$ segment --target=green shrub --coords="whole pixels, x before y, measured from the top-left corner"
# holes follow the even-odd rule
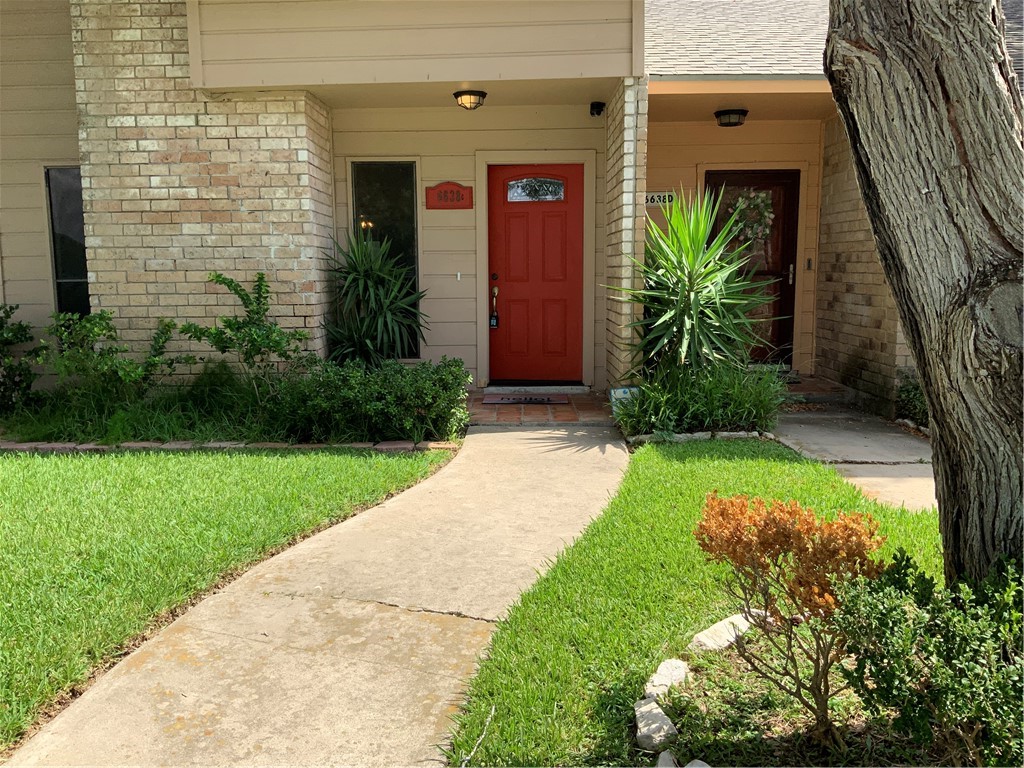
[[[1024,765],[1024,630],[1022,626],[1024,588],[1018,568],[1006,563],[974,590],[962,582],[951,589],[939,588],[902,550],[878,580],[855,582],[844,590],[841,608],[833,618],[856,662],[844,674],[869,709],[878,712],[889,708],[897,713],[895,727],[923,742],[934,740],[946,748],[952,764]]]
[[[739,234],[737,214],[733,213],[717,235],[712,237],[721,197],[706,191],[689,200],[678,194],[672,203],[661,209],[667,224],[663,231],[654,221],[648,221],[644,261],[634,260],[635,269],[643,281],[643,288],[621,288],[629,301],[642,306],[643,317],[632,324],[640,333],[638,372],[663,364],[670,368],[682,365],[700,368],[724,361],[744,363],[752,346],[763,343],[757,332],[758,321],[752,318],[753,311],[773,300],[763,289],[772,281],[757,281],[750,278],[744,244],[737,248],[729,247]]]
[[[908,376],[901,380],[898,387],[895,406],[895,412],[896,418],[908,419],[920,426],[928,427],[929,417],[927,404],[922,386],[917,378]]]
[[[375,241],[369,233],[350,234],[347,250],[335,241],[336,255],[328,267],[334,281],[335,299],[332,316],[326,325],[331,359],[336,361],[359,360],[376,365],[388,359],[411,357],[416,353],[417,343],[423,339],[424,316],[418,306],[425,293],[416,290],[414,276],[390,254],[391,240]]]
[[[351,441],[449,439],[460,435],[468,423],[467,388],[470,378],[461,360],[443,359],[438,363],[425,362],[410,366],[394,361],[385,361],[375,368],[358,361],[349,361],[340,365],[329,361],[307,361],[294,367],[277,383],[270,407],[270,430],[292,440],[319,442]]]
[[[19,305],[0,304],[0,413],[8,413],[25,404],[30,398],[32,384],[36,377],[29,361],[30,353],[16,356],[12,348],[30,343],[33,337],[30,324],[11,320]]]
[[[751,430],[770,431],[774,426],[786,387],[775,371],[762,369],[751,370],[727,363],[718,364],[698,369],[680,366],[650,372],[647,378],[640,381],[632,397],[620,402],[615,408],[615,417],[621,429],[628,435],[662,432],[728,431]]]
[[[287,331],[267,317],[270,310],[270,291],[265,272],[256,273],[252,292],[247,291],[240,283],[216,271],[208,276],[209,281],[226,288],[241,302],[245,313],[243,317],[222,317],[218,319],[219,324],[209,328],[192,322],[181,325],[181,332],[192,340],[205,342],[222,354],[235,353],[249,378],[258,399],[262,398],[277,370],[277,363],[292,360],[302,353],[302,341],[308,338],[308,334],[300,330]]]
[[[127,354],[127,347],[119,343],[119,337],[110,311],[102,311],[83,316],[72,313],[56,313],[51,316],[52,322],[45,330],[49,338],[40,344],[39,360],[57,375],[58,397],[68,403],[68,407],[91,406],[102,412],[142,397],[161,376],[172,373],[178,364],[192,361],[187,357],[168,356],[166,349],[176,327],[175,321],[167,319],[159,320],[146,355],[138,359]]]

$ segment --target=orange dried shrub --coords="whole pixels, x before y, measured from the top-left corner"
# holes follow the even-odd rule
[[[702,519],[694,533],[699,545],[713,561],[729,563],[739,578],[752,582],[768,578],[792,604],[783,608],[805,617],[829,618],[837,606],[834,588],[836,581],[860,576],[876,577],[882,566],[870,556],[884,544],[884,538],[878,535],[878,524],[868,515],[839,512],[834,520],[825,520],[795,501],[784,502],[744,496],[722,497],[712,492],[706,498]],[[789,618],[779,611],[780,594],[773,594],[768,610],[774,620]]]
[[[735,649],[755,673],[793,697],[815,716],[813,735],[828,746],[843,748],[843,739],[830,717],[829,700],[848,686],[832,687],[831,668],[846,656],[843,639],[828,620],[837,608],[836,588],[839,583],[859,576],[876,577],[882,566],[871,557],[885,542],[871,516],[841,513],[826,521],[798,503],[739,496],[723,498],[714,493],[707,495],[702,518],[693,535],[710,560],[730,565],[733,572],[727,587],[742,603],[744,613],[764,637],[763,646],[738,637]]]

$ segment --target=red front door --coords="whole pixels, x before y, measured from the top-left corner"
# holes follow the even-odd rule
[[[490,382],[578,382],[582,381],[583,239],[583,165],[519,165],[488,167],[489,278],[488,311],[496,310],[497,322],[492,318],[490,331]]]

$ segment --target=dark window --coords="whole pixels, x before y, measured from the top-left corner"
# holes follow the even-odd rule
[[[69,312],[85,315],[90,313],[84,233],[84,220],[80,168],[48,168],[45,173],[48,193],[51,235],[56,291],[56,308],[58,312]]]
[[[408,267],[415,281],[417,260],[415,163],[409,162],[354,162],[352,166],[353,208],[353,226],[357,229],[370,230],[376,240],[391,239],[390,253],[402,264]]]

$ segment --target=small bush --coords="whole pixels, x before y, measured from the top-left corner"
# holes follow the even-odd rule
[[[774,370],[751,370],[725,362],[699,369],[678,366],[651,373],[648,379],[640,381],[633,396],[617,405],[615,413],[620,428],[628,435],[662,432],[729,431],[769,431],[774,427],[785,390],[783,382]]]
[[[192,322],[181,325],[181,332],[192,340],[205,342],[222,354],[234,353],[250,379],[258,399],[261,399],[277,369],[277,363],[290,361],[300,355],[302,341],[308,338],[308,334],[300,330],[286,331],[268,317],[270,309],[270,291],[265,272],[256,273],[252,292],[247,290],[235,280],[215,271],[208,276],[210,282],[224,287],[240,301],[246,313],[241,317],[222,317],[218,319],[219,324],[209,328]]]
[[[166,348],[177,325],[172,321],[164,318],[159,321],[147,354],[140,359],[127,355],[127,347],[119,343],[119,337],[110,311],[102,311],[83,316],[71,313],[55,313],[45,332],[52,338],[40,344],[40,360],[57,374],[60,398],[73,400],[76,404],[105,412],[121,403],[132,402],[143,396],[161,375],[172,373],[178,363],[192,360],[167,355]]]
[[[902,379],[898,387],[895,406],[895,412],[896,418],[908,419],[920,426],[928,427],[929,421],[929,416],[927,404],[921,384],[916,377],[907,377]]]
[[[11,320],[19,305],[0,304],[0,414],[10,412],[25,404],[29,400],[32,384],[36,377],[29,361],[31,353],[17,356],[12,348],[30,343],[33,338],[30,325],[24,322]]]
[[[293,367],[276,385],[270,408],[271,427],[289,439],[304,441],[357,441],[407,439],[417,442],[427,439],[450,439],[460,435],[468,423],[467,388],[470,378],[461,360],[442,359],[438,364],[424,362],[410,366],[394,361],[385,361],[375,368],[358,361],[349,361],[340,365],[328,361],[310,360]]]
[[[941,589],[901,551],[878,580],[856,580],[842,589],[842,605],[833,620],[855,658],[855,666],[844,673],[867,707],[876,712],[888,709],[896,711],[895,727],[923,742],[936,741],[946,749],[950,764],[1024,765],[1024,627],[1024,586],[1019,569],[1006,563],[975,590],[962,583],[951,589]]]
[[[877,534],[877,523],[864,515],[839,513],[833,520],[823,520],[793,500],[787,503],[740,496],[721,498],[713,493],[707,497],[702,518],[693,535],[712,561],[727,563],[733,570],[726,586],[742,603],[744,612],[765,637],[769,651],[761,651],[739,638],[735,649],[755,673],[794,698],[815,716],[814,736],[824,744],[842,748],[843,741],[831,718],[828,701],[847,686],[834,687],[830,678],[831,668],[845,657],[842,638],[835,626],[828,621],[838,605],[837,587],[858,576],[873,577],[881,569],[871,556],[884,542]]]

